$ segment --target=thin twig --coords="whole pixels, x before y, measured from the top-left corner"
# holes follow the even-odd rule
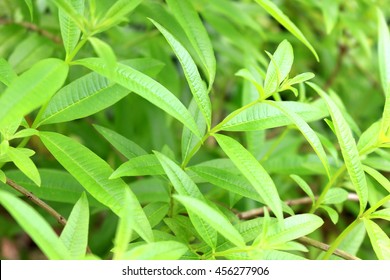
[[[329,250],[330,246],[331,245],[326,244],[310,238],[304,236],[297,239],[299,241],[304,244],[311,246],[312,246],[326,252],[327,251]],[[333,254],[342,258],[346,260],[360,260],[359,258],[346,252],[342,250],[336,249],[333,253]]]
[[[253,218],[264,214],[264,206],[260,208],[252,209],[247,211],[238,213],[236,214],[239,219],[244,219],[244,220]],[[289,206],[299,205],[310,204],[312,203],[312,199],[309,197],[305,197],[301,198],[295,199],[285,201],[285,204]],[[359,198],[358,198],[357,194],[353,193],[349,193],[347,199],[351,201],[358,201]],[[270,207],[269,209],[268,207],[268,211],[271,211]],[[316,199],[319,197],[315,197]]]
[[[329,77],[324,86],[324,87],[325,92],[327,90],[333,85],[336,79],[339,75],[340,70],[341,70],[344,58],[348,51],[348,47],[346,45],[340,44],[338,49],[339,51],[338,58],[337,56],[337,61],[335,67]]]
[[[37,205],[43,209],[52,216],[61,224],[65,226],[67,222],[66,219],[50,206],[36,196],[31,192],[30,192],[10,179],[8,178],[7,177],[6,182],[6,183],[13,188],[24,195],[30,200]]]
[[[49,39],[55,43],[60,45],[61,43],[62,45],[62,39],[58,36],[46,30],[41,28],[34,24],[29,22],[16,22],[12,20],[4,18],[0,18],[0,25],[6,25],[15,24],[23,27],[29,30],[37,33]]]

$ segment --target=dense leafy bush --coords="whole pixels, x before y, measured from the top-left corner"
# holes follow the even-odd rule
[[[349,1],[191,0],[16,0],[0,1],[0,205],[0,229],[3,258],[39,258],[33,254],[33,246],[26,250],[29,236],[46,257],[52,259],[322,259],[336,258],[390,259],[389,221],[390,217],[390,152],[390,37],[386,19],[390,11],[386,1],[353,0]]]

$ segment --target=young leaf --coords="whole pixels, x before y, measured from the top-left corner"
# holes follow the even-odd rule
[[[292,34],[298,39],[305,45],[306,45],[311,52],[312,52],[315,57],[317,61],[319,61],[319,57],[314,48],[299,29],[278,7],[273,3],[269,0],[256,0],[256,2],[260,5],[273,17]]]
[[[189,86],[193,96],[201,111],[206,121],[208,128],[210,128],[211,124],[211,102],[209,97],[207,89],[202,79],[195,63],[189,53],[177,39],[162,26],[157,22],[152,19],[150,19],[152,22],[164,36],[172,48],[179,60],[181,64]]]
[[[135,143],[114,131],[110,129],[94,124],[94,128],[116,149],[128,159],[148,154],[147,153],[147,152]]]
[[[7,89],[0,97],[0,108],[2,108],[0,112],[0,127],[3,127],[14,120],[22,117],[38,107],[50,99],[51,96],[61,87],[64,82],[68,72],[68,65],[59,59],[51,58],[40,61],[13,81],[11,85]]]
[[[348,192],[345,190],[341,188],[331,188],[326,194],[323,201],[323,204],[335,204],[342,203],[347,200],[348,196]]]
[[[1,82],[8,87],[9,86],[10,86],[14,79],[15,80],[17,77],[17,75],[10,65],[4,58],[0,58],[0,82]]]
[[[370,219],[381,219],[385,220],[390,221],[390,208],[387,208],[376,211],[369,216]]]
[[[291,69],[293,62],[294,57],[293,52],[292,46],[287,40],[283,40],[277,48],[275,52],[272,56],[272,60],[270,62],[266,73],[266,77],[264,83],[264,90],[267,95],[271,94],[277,91],[279,84],[283,82],[283,81],[288,75]]]
[[[370,167],[366,165],[363,165],[363,167],[364,171],[372,177],[385,189],[390,193],[390,183],[389,179],[375,169]]]
[[[245,243],[242,236],[240,234],[224,216],[204,202],[198,199],[189,196],[177,195],[172,196],[186,207],[190,211],[194,213],[207,223],[222,235],[231,242],[238,247],[244,247]]]
[[[0,203],[13,217],[18,223],[27,233],[47,257],[54,260],[61,260],[71,259],[70,253],[51,227],[38,213],[35,209],[20,199],[5,191],[0,190]]]
[[[69,33],[65,35],[71,35],[71,37],[66,39],[73,42],[67,43],[67,45],[72,46],[74,42],[77,32],[75,28],[68,28],[69,21],[77,25],[80,30],[84,32],[84,24],[83,17],[78,11],[83,11],[83,8],[79,5],[82,3],[76,3],[77,0],[72,0],[71,4],[70,1],[62,0],[52,0],[50,1],[54,2],[59,9],[64,15],[68,16],[68,20],[64,21],[63,25],[67,24],[66,28],[64,25],[65,31],[65,32],[69,32],[71,29],[71,34]]]
[[[339,215],[337,211],[332,208],[328,206],[321,205],[320,208],[324,209],[326,211],[330,218],[333,224],[337,224],[337,223],[339,219]]]
[[[114,70],[115,66],[117,62],[116,56],[113,50],[108,44],[98,38],[92,37],[87,40],[89,40],[98,56],[106,62],[108,68],[112,70]]]
[[[126,201],[125,191],[128,187],[125,182],[120,179],[116,179],[112,180],[108,179],[113,171],[107,163],[91,151],[79,143],[72,139],[57,133],[49,132],[40,132],[40,138],[46,147],[66,170],[75,177],[86,190],[100,202],[110,208],[116,214],[120,216],[125,203],[131,203],[132,211],[132,215],[134,230],[145,240],[149,242],[153,242],[153,235],[150,225],[142,208],[134,194],[130,191],[129,202]]]
[[[319,217],[315,215],[311,214],[301,214],[289,217],[284,220],[283,224],[278,223],[270,225],[267,235],[266,239],[265,244],[272,246],[274,244],[281,244],[291,240],[293,240],[308,234],[314,231],[318,228],[323,224],[323,220]]]
[[[124,20],[125,20],[125,16],[135,9],[143,0],[119,0],[114,3],[109,9],[102,19],[100,24],[99,29],[100,32],[113,26]]]
[[[290,119],[285,116],[281,111],[266,103],[262,102],[251,107],[238,114],[222,125],[221,129],[228,131],[253,131],[289,125],[293,123]],[[301,102],[287,101],[283,101],[283,105],[284,107],[300,116],[304,121],[309,122],[322,119],[329,114],[320,102],[309,104]],[[278,104],[281,102],[276,102],[274,103]],[[231,118],[228,115],[227,118]]]
[[[269,175],[256,159],[239,143],[233,139],[227,136],[216,134],[213,135],[222,149],[228,156],[242,173],[248,180],[261,197],[271,209],[279,220],[283,219],[282,207],[280,198],[276,187],[273,181]]]
[[[160,162],[157,160],[156,156],[152,154],[148,154],[133,158],[119,166],[113,173],[110,177],[110,179],[120,178],[126,176],[138,176],[155,175],[159,175],[164,174],[164,170],[161,166]]]
[[[354,186],[359,197],[360,207],[360,213],[363,213],[366,207],[368,198],[368,191],[366,179],[361,162],[359,156],[355,141],[352,134],[351,130],[339,109],[330,97],[316,85],[310,82],[307,83],[325,100],[333,122],[334,127],[338,141],[340,145],[341,150],[350,178]]]
[[[313,192],[308,184],[302,178],[297,175],[290,175],[290,176],[301,188],[311,199],[314,204],[315,202],[315,197],[313,193]]]
[[[117,83],[139,95],[163,110],[181,122],[199,137],[200,135],[195,122],[191,115],[185,107],[176,96],[163,86],[148,76],[138,71],[132,67],[117,63],[117,66],[114,72],[111,72],[104,60],[97,58],[85,58],[87,59],[78,60],[77,63],[86,67],[104,76],[108,77]]]
[[[212,45],[207,32],[202,22],[192,4],[191,1],[175,0],[166,0],[167,4],[184,30],[190,42],[200,59],[202,64],[203,70],[207,73],[208,81],[208,90],[210,90],[214,82],[216,70],[216,62],[214,54]]]
[[[88,240],[89,218],[89,208],[87,196],[84,192],[78,201],[73,208],[66,225],[61,233],[60,238],[70,253],[72,259],[80,259],[85,256],[87,247]]]
[[[41,184],[41,180],[40,175],[37,168],[34,163],[30,158],[29,156],[28,156],[18,148],[9,147],[7,151],[7,153],[10,158],[19,169],[38,186],[42,185]]]
[[[317,154],[323,165],[329,178],[331,177],[330,169],[328,161],[327,156],[323,147],[320,140],[316,134],[311,128],[299,115],[294,112],[289,110],[288,108],[284,106],[283,102],[278,103],[273,101],[263,101],[275,107],[285,114],[298,128]]]
[[[80,38],[81,31],[77,24],[77,22],[69,15],[69,11],[64,11],[64,8],[59,6],[59,18],[61,34],[65,50],[67,57],[70,55],[76,46]],[[84,0],[68,0],[68,5],[72,7],[74,13],[79,14],[79,17],[84,14],[85,2]]]
[[[390,258],[390,239],[384,231],[374,222],[368,219],[363,219],[365,227],[371,242],[371,244],[379,260],[389,260]]]
[[[390,77],[390,35],[386,19],[382,11],[377,7],[378,25],[378,52],[379,64],[380,76],[383,90],[386,95],[390,94],[389,93]]]
[[[131,250],[124,254],[123,258],[130,260],[178,260],[184,254],[188,251],[187,246],[181,243],[174,241],[158,241],[160,242],[150,243],[145,245],[141,245]]]

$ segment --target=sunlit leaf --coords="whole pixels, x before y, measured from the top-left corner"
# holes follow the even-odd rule
[[[184,244],[174,241],[158,241],[160,242],[150,243],[145,245],[141,245],[131,250],[124,254],[123,258],[130,260],[177,260],[189,249]]]
[[[368,219],[363,219],[365,227],[371,242],[371,244],[379,260],[389,260],[390,258],[390,239],[388,235],[374,222]]]

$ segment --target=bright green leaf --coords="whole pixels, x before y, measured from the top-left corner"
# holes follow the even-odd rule
[[[102,31],[111,27],[126,19],[126,15],[128,14],[136,8],[143,0],[118,0],[112,5],[111,5],[109,9],[101,20],[100,26],[99,27],[99,31]]]
[[[164,170],[155,155],[151,155],[147,154],[149,155],[144,155],[133,158],[119,166],[113,173],[110,177],[110,179],[120,178],[126,176],[138,176],[155,175],[159,175],[164,174]]]
[[[337,223],[339,219],[339,215],[337,211],[332,208],[328,206],[321,205],[320,208],[326,211],[330,218],[333,224],[337,224]]]
[[[188,250],[187,246],[181,243],[174,241],[158,241],[160,242],[150,243],[145,245],[141,245],[135,248],[124,254],[124,259],[135,260],[178,260]]]
[[[390,239],[384,231],[374,222],[370,220],[366,219],[364,219],[364,224],[369,237],[371,242],[371,244],[379,260],[390,260]]]
[[[390,208],[387,208],[376,211],[369,216],[370,219],[381,219],[385,220],[390,221]]]
[[[347,200],[348,196],[348,192],[345,190],[341,188],[331,188],[326,194],[323,201],[323,204],[335,204],[342,203]]]
[[[313,193],[313,192],[308,184],[302,178],[297,175],[290,175],[290,176],[300,187],[305,193],[309,196],[313,203],[315,202],[315,197]]]
[[[10,158],[17,167],[29,178],[38,186],[40,186],[41,182],[40,174],[39,173],[37,168],[32,160],[25,153],[21,151],[17,148],[9,147],[7,153]]]
[[[390,193],[390,182],[388,178],[387,178],[381,173],[375,169],[370,167],[366,165],[363,165],[363,167],[364,171],[372,177],[385,189]]]
[[[386,95],[390,94],[389,93],[390,77],[390,36],[389,29],[387,24],[386,19],[382,11],[378,7],[377,11],[378,21],[378,52],[380,76],[383,90]]]
[[[67,46],[64,48],[72,47],[74,43],[76,35],[78,33],[74,27],[70,27],[69,24],[76,24],[81,31],[84,31],[84,25],[83,16],[77,11],[81,11],[84,7],[80,5],[82,0],[72,0],[72,2],[65,0],[50,0],[55,3],[58,8],[62,13],[68,17],[68,19],[64,20],[63,27],[64,25],[65,37]]]
[[[117,62],[117,59],[115,54],[113,50],[110,45],[109,45],[105,42],[97,38],[93,37],[92,37],[87,40],[89,40],[98,56],[106,62],[107,67],[113,71]]]
[[[10,86],[12,83],[17,77],[17,75],[13,69],[9,62],[7,62],[4,58],[0,58],[0,82],[7,86]]]

